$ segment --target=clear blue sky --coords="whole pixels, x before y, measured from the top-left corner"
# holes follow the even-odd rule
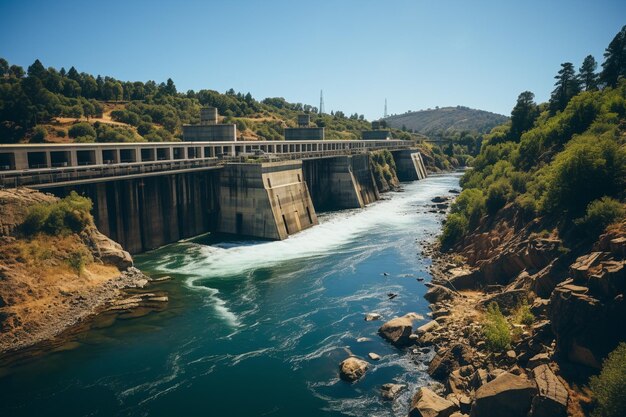
[[[324,0],[301,2],[281,0],[163,1],[61,1],[0,0],[0,55],[11,63],[27,67],[37,58],[46,66],[70,68],[73,64],[79,71],[112,76],[121,80],[164,81],[171,76],[179,91],[208,88],[223,92],[232,87],[237,91],[250,92],[257,99],[280,96],[290,101],[318,105],[320,88],[324,90],[325,109],[364,114],[369,119],[381,117],[386,97],[390,114],[438,106],[463,105],[509,115],[519,93],[524,90],[534,91],[539,101],[547,100],[561,62],[572,61],[578,68],[586,54],[593,54],[601,64],[605,47],[626,22],[626,0],[527,0],[523,1],[413,0]]]

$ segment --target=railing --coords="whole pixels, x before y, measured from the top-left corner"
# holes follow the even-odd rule
[[[140,162],[124,162],[116,164],[88,165],[6,171],[0,171],[0,187],[5,188],[28,186],[42,186],[54,184],[61,186],[65,183],[148,174],[179,171],[186,171],[205,168],[210,169],[219,168],[228,162],[275,162],[288,160],[305,159],[361,154],[368,151],[384,149],[394,150],[410,148],[410,144],[389,143],[383,146],[372,143],[365,146],[355,148],[349,147],[343,149],[308,151],[293,151],[285,153],[274,153],[246,154],[235,156],[226,155],[219,157],[172,160],[163,160]]]

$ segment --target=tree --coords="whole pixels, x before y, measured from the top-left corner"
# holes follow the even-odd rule
[[[616,86],[619,77],[626,77],[626,24],[614,38],[606,49],[604,56],[605,60],[602,65],[603,69],[600,75],[600,80],[604,85],[612,87]]]
[[[586,91],[597,90],[598,80],[598,75],[595,71],[597,67],[597,63],[595,59],[592,55],[588,55],[584,60],[579,70],[579,79],[581,86]]]
[[[41,63],[37,58],[34,63],[30,66],[28,67],[27,72],[28,76],[37,78],[43,81],[45,79],[47,71],[46,70],[42,63]]]
[[[533,127],[535,121],[539,114],[539,110],[537,105],[534,101],[534,94],[529,91],[523,91],[518,97],[517,102],[511,113],[511,127],[509,133],[509,137],[511,140],[518,141],[521,137],[522,133]]]
[[[4,75],[9,73],[9,65],[7,60],[3,58],[0,58],[0,76],[4,76]]]
[[[552,93],[549,104],[551,113],[556,115],[556,112],[564,110],[571,98],[578,94],[580,91],[580,86],[579,81],[576,75],[575,69],[572,63],[568,62],[562,64],[557,76],[555,76],[556,81],[555,85],[555,89]]]

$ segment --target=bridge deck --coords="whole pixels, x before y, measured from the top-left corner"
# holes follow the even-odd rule
[[[412,142],[397,140],[326,141],[288,141],[226,142],[102,143],[0,145],[0,187],[28,186],[42,188],[59,185],[107,181],[116,178],[122,179],[220,168],[226,162],[244,161],[250,157],[263,161],[273,161],[327,157],[353,154],[382,149],[402,149],[410,147]]]

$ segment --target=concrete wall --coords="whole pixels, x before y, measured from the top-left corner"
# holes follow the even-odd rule
[[[392,154],[396,163],[397,173],[398,179],[401,181],[411,181],[425,179],[427,175],[424,163],[420,153],[415,150],[399,150],[397,151],[391,151]]]
[[[309,193],[307,185],[303,180],[302,161],[288,161],[284,162],[253,164],[228,164],[220,174],[220,212],[217,230],[221,232],[271,239],[284,239],[293,234],[317,224],[318,222],[314,206]]]
[[[56,188],[45,190],[62,197],[73,190],[92,199],[94,205],[93,212],[95,223],[100,231],[120,244],[131,253],[144,252],[186,238],[202,234],[214,230],[217,222],[219,173],[215,171],[156,176],[129,180],[113,181]]]
[[[203,125],[183,125],[183,141],[236,141],[236,124],[209,124]]]
[[[369,131],[363,131],[362,134],[362,139],[365,140],[386,140],[391,138],[391,132],[388,130],[371,130]]]
[[[333,157],[307,160],[303,162],[304,177],[308,185],[314,205],[318,211],[325,211],[352,208],[361,208],[380,198],[370,168],[370,158],[368,154]]]
[[[299,127],[295,128],[285,128],[284,131],[285,140],[324,140],[325,136],[325,132],[323,127]]]

